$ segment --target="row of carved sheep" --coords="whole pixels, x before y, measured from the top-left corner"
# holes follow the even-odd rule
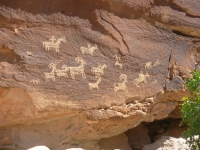
[[[47,80],[52,79],[54,82],[55,80],[55,76],[61,77],[63,76],[68,78],[67,70],[68,71],[69,69],[71,77],[74,81],[75,77],[75,75],[80,74],[82,74],[82,76],[85,80],[86,76],[84,70],[84,66],[85,62],[82,58],[78,57],[76,57],[75,60],[76,62],[80,62],[80,66],[74,67],[76,66],[72,67],[68,67],[67,65],[63,65],[62,68],[62,70],[57,69],[55,64],[53,63],[49,64],[49,68],[53,70],[52,71],[47,73],[44,73],[46,81],[49,81]]]

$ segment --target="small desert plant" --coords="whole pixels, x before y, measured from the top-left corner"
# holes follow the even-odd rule
[[[187,139],[187,141],[190,145],[193,150],[195,150],[200,149],[200,136],[199,138],[200,132],[200,94],[199,90],[200,82],[200,71],[196,71],[196,70],[191,72],[191,76],[190,78],[186,78],[185,81],[186,88],[190,90],[191,96],[189,97],[184,97],[183,99],[183,103],[181,104],[182,122],[187,124],[188,128],[187,130],[182,133],[183,137]]]

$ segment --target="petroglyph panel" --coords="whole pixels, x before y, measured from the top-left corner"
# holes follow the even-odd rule
[[[87,47],[82,47],[84,46],[80,47],[80,49],[82,53],[83,54],[87,53],[91,55],[92,56],[93,56],[94,50],[98,49],[97,45],[91,46],[91,44],[87,44]]]
[[[122,70],[123,66],[119,61],[122,59],[116,55],[114,55],[113,58],[115,58],[116,62],[115,61],[115,66],[119,66]]]
[[[121,83],[114,83],[114,92],[116,93],[121,90],[121,91],[125,91],[123,92],[128,93],[127,86],[126,87],[126,82],[128,82],[127,79],[127,75],[123,74],[122,73],[119,77],[120,81],[123,80]]]
[[[43,42],[43,46],[45,46],[45,50],[48,51],[49,51],[50,48],[53,48],[57,51],[55,52],[59,52],[59,46],[61,42],[65,42],[65,40],[66,42],[65,37],[59,38],[56,40],[56,39],[53,35],[51,39],[48,40],[50,41],[45,41]]]

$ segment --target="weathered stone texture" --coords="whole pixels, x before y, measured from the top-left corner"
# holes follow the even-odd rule
[[[98,141],[118,135],[136,126],[144,121],[149,122],[168,117],[178,105],[183,95],[188,94],[184,86],[184,78],[189,76],[190,71],[199,68],[200,24],[198,1],[180,0],[75,0],[36,0],[32,1],[22,0],[0,0],[0,105],[0,146],[8,146],[28,149],[42,144],[53,150],[79,147],[87,149],[99,149]]]

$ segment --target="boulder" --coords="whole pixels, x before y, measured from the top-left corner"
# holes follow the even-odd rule
[[[177,150],[179,149],[190,150],[190,148],[188,144],[186,144],[186,140],[182,138],[175,138],[168,136],[163,136],[155,142],[151,144],[147,145],[146,145],[141,149],[144,150],[170,150],[172,149]]]
[[[34,147],[27,150],[50,150],[48,147],[44,146],[38,146]]]

